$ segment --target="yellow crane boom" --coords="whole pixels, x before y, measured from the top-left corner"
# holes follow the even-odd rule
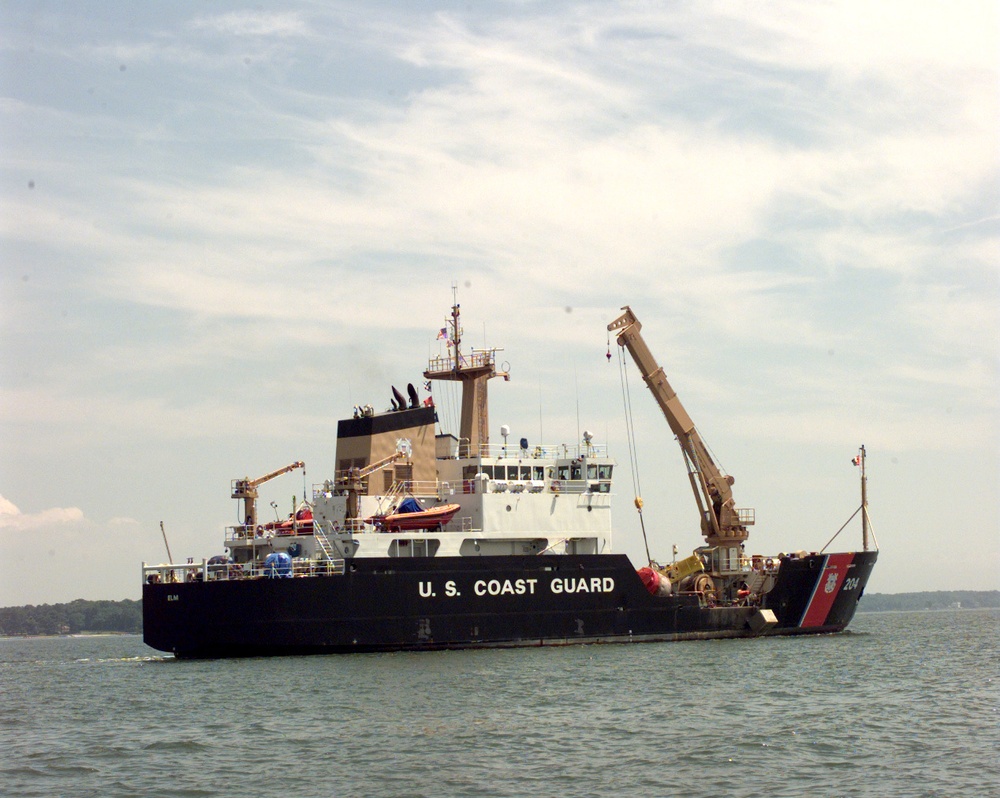
[[[668,422],[682,449],[692,487],[700,511],[702,533],[710,546],[740,544],[748,538],[746,526],[753,523],[753,510],[736,510],[732,493],[733,477],[727,475],[716,465],[695,426],[667,379],[663,369],[657,363],[641,335],[641,324],[629,306],[625,306],[621,315],[608,325],[608,330],[617,332],[617,344],[627,348]]]
[[[359,511],[359,495],[362,490],[363,480],[370,475],[391,465],[397,461],[409,456],[406,451],[397,451],[387,457],[365,467],[349,469],[341,480],[342,487],[346,488],[348,497],[347,508],[347,519],[354,519],[358,517]]]
[[[255,528],[257,524],[257,518],[256,501],[258,497],[257,489],[261,484],[298,468],[305,468],[305,462],[297,461],[253,480],[248,477],[233,480],[232,498],[244,500],[244,524],[251,529]]]

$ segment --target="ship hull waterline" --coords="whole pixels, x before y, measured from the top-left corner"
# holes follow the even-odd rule
[[[782,559],[773,587],[756,606],[707,606],[696,594],[650,595],[626,555],[587,555],[472,557],[362,558],[349,560],[343,574],[289,578],[220,580],[143,585],[144,642],[153,648],[184,658],[206,658],[670,641],[841,632],[851,622],[877,557],[877,551],[811,555]],[[769,610],[770,624],[754,623],[761,610]]]

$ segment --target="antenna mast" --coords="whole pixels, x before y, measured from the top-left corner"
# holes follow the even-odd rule
[[[495,355],[499,348],[472,349],[470,355],[462,356],[461,349],[462,328],[460,322],[460,306],[457,300],[457,285],[453,284],[453,303],[451,317],[439,337],[445,337],[447,346],[452,350],[447,356],[431,358],[423,377],[430,380],[459,381],[462,385],[462,404],[460,428],[459,455],[464,457],[479,456],[481,446],[489,443],[487,382],[498,375],[509,381],[509,373],[496,370]]]
[[[870,551],[869,538],[869,521],[868,514],[866,464],[865,466],[866,454],[865,445],[860,446],[860,453],[856,462],[860,465],[861,471],[861,491],[862,513],[862,533],[863,551]]]

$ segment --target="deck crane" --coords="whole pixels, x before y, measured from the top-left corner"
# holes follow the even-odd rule
[[[247,529],[252,530],[257,527],[257,518],[256,501],[258,497],[257,489],[261,484],[298,468],[305,468],[305,462],[297,461],[284,467],[252,480],[248,477],[233,480],[232,487],[232,498],[244,500],[244,523]]]
[[[755,522],[753,509],[736,509],[732,493],[733,477],[726,474],[716,465],[693,422],[669,383],[663,370],[656,362],[640,333],[641,325],[629,306],[624,306],[622,315],[608,325],[608,331],[617,331],[617,343],[627,348],[641,372],[644,380],[664,414],[681,447],[693,491],[700,511],[702,532],[709,546],[736,547],[748,538],[747,527]]]
[[[401,459],[408,458],[410,454],[408,448],[401,448],[389,456],[367,466],[359,468],[351,468],[344,475],[340,481],[348,496],[346,519],[353,520],[358,518],[360,505],[359,496],[364,490],[363,482],[370,475],[388,467]]]

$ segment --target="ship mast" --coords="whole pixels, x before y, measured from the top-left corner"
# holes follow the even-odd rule
[[[867,480],[865,467],[866,451],[863,444],[860,448],[860,452],[855,462],[861,468],[861,487],[862,535],[863,551],[869,551],[869,524],[867,494]]]
[[[461,353],[462,328],[460,322],[460,307],[454,294],[453,285],[453,303],[451,316],[439,337],[444,337],[452,352],[448,356],[431,358],[423,377],[430,380],[457,381],[462,384],[462,404],[460,428],[459,457],[478,456],[481,446],[489,443],[488,422],[488,381],[498,375],[509,381],[509,373],[495,370],[495,355],[499,348],[473,349],[468,357]]]

